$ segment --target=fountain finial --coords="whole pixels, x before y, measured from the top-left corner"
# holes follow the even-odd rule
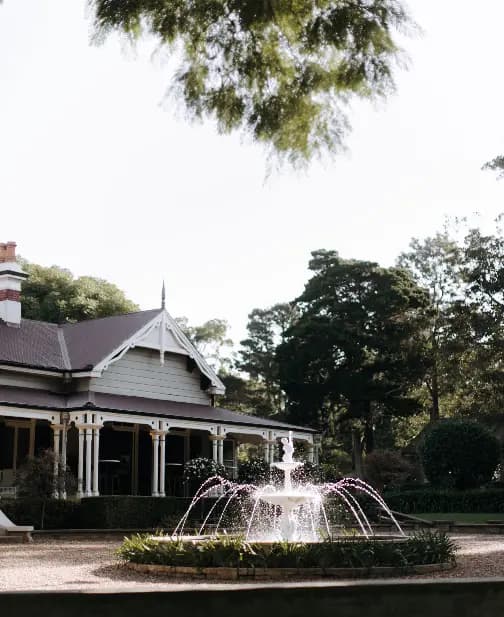
[[[283,448],[283,452],[282,461],[288,463],[293,463],[294,444],[292,438],[292,431],[289,431],[289,435],[288,438],[282,438],[281,441]]]

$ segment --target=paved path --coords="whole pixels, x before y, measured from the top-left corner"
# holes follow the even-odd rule
[[[120,539],[99,537],[72,539],[54,539],[38,537],[33,544],[0,544],[0,590],[82,590],[105,591],[109,588],[123,588],[139,590],[160,590],[194,588],[195,583],[166,581],[157,576],[142,575],[120,568],[114,556],[114,551],[120,544]],[[457,568],[452,571],[431,575],[427,575],[418,578],[433,578],[504,577],[504,536],[453,536],[460,548]],[[196,583],[200,587],[206,587],[210,584]]]

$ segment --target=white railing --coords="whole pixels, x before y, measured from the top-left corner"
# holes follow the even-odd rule
[[[0,486],[0,498],[4,497],[15,498],[17,493],[17,488],[14,486],[6,487],[8,486]]]

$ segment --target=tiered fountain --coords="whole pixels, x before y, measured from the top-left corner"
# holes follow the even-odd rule
[[[283,486],[279,487],[269,484],[261,487],[251,484],[239,484],[217,476],[205,481],[195,495],[188,509],[176,527],[173,536],[179,538],[189,538],[208,537],[210,528],[209,522],[214,515],[218,520],[211,530],[211,535],[216,535],[223,531],[222,522],[231,502],[238,502],[243,520],[235,521],[236,531],[246,530],[245,537],[256,542],[286,541],[293,542],[316,542],[333,535],[333,525],[328,519],[324,501],[327,497],[337,497],[351,514],[357,527],[366,538],[373,535],[373,529],[356,496],[359,492],[374,500],[378,507],[388,515],[401,536],[405,536],[402,529],[380,495],[369,485],[357,478],[345,478],[337,482],[317,485],[310,483],[293,484],[291,477],[292,472],[305,463],[293,459],[294,448],[291,432],[288,438],[282,438],[283,454],[281,462],[272,463],[272,466],[284,472]],[[215,494],[217,488],[219,495],[206,517],[196,536],[184,536],[184,528],[191,512],[200,500]],[[248,521],[244,526],[243,521]]]
[[[359,479],[345,478],[337,482],[322,484],[300,483],[290,474],[304,463],[293,460],[294,447],[290,433],[288,438],[282,439],[283,451],[282,461],[271,465],[283,472],[283,484],[279,488],[272,484],[261,486],[235,483],[219,477],[210,478],[200,488],[171,536],[134,537],[126,540],[120,550],[126,565],[136,571],[151,573],[156,572],[172,577],[191,578],[199,580],[242,580],[289,579],[293,576],[314,579],[328,577],[349,576],[349,568],[357,576],[381,576],[431,572],[437,569],[448,569],[454,566],[454,549],[447,539],[439,536],[407,538],[381,497],[374,489]],[[357,498],[359,494],[373,499],[378,507],[389,515],[400,535],[375,536],[369,521]],[[196,535],[184,535],[184,530],[192,510],[205,496],[216,499]],[[348,510],[355,522],[350,524],[361,530],[361,537],[338,535],[336,525],[328,520],[328,510]],[[231,503],[237,506],[229,517]]]

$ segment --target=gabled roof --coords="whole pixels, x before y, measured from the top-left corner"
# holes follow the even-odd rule
[[[149,323],[161,310],[156,309],[98,319],[84,321],[74,324],[66,324],[58,325],[45,322],[22,319],[19,329],[0,322],[0,363],[19,365],[46,370],[69,371],[89,370],[142,327]]]
[[[72,324],[57,325],[44,322],[22,319],[19,328],[10,327],[0,321],[0,364],[8,364],[50,371],[88,372],[94,369],[103,370],[134,346],[152,346],[152,342],[146,343],[147,336],[154,334],[155,327],[159,332],[155,345],[159,342],[161,355],[166,351],[185,354],[193,358],[200,371],[208,378],[217,393],[223,393],[225,388],[213,370],[185,336],[176,322],[164,309],[155,309],[108,317],[88,320]],[[176,348],[165,348],[165,339],[167,331],[171,333]]]
[[[95,366],[148,323],[161,312],[161,309],[150,310],[109,317],[88,320],[72,324],[65,324],[60,326],[63,332],[70,364],[73,370],[84,370]]]

